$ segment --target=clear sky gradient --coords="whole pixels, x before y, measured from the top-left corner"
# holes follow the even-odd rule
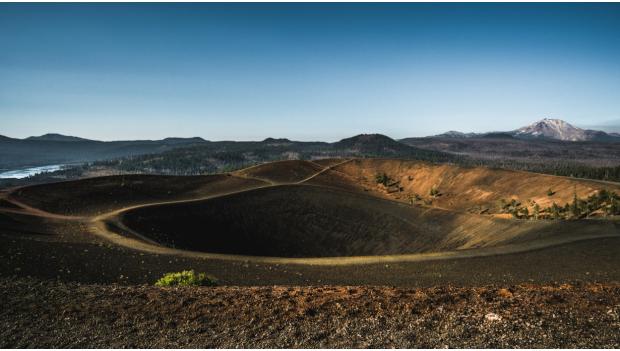
[[[436,134],[449,130],[472,131],[511,130],[545,117],[560,118],[578,125],[599,125],[620,119],[620,4],[163,4],[4,4],[0,4],[0,134],[18,137],[54,132],[104,140],[133,139],[155,139],[171,136],[199,136],[212,140],[259,140],[269,136],[305,140],[333,141],[360,133],[379,132],[395,138]]]

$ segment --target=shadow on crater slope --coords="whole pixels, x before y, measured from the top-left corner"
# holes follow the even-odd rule
[[[369,159],[355,160],[283,161],[259,165],[229,174],[188,177],[148,176],[141,175],[102,177],[14,189],[0,198],[0,209],[7,214],[6,224],[12,232],[22,225],[15,216],[27,215],[49,220],[73,221],[100,237],[131,248],[178,254],[161,246],[199,252],[234,255],[298,258],[395,255],[476,249],[486,255],[499,253],[498,247],[509,245],[523,251],[578,240],[619,234],[620,224],[614,219],[562,221],[509,219],[495,207],[500,200],[515,199],[530,207],[535,202],[543,206],[556,202],[562,207],[576,195],[583,197],[602,189],[620,191],[619,184],[570,179],[529,173],[431,164],[415,161]],[[387,187],[375,181],[376,174],[385,174],[390,180]],[[439,196],[428,195],[433,187],[441,191]],[[148,247],[134,239],[143,239]]]
[[[530,239],[550,238],[561,234],[563,223],[503,220],[487,216],[467,215],[439,209],[423,209],[358,193],[307,185],[285,185],[253,190],[207,200],[149,206],[129,210],[122,215],[124,225],[137,233],[163,245],[186,250],[225,254],[282,257],[324,257],[409,254],[495,246],[515,242],[526,242]]]

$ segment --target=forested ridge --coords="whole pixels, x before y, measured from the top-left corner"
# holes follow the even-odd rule
[[[466,154],[442,151],[431,148],[427,145],[417,146],[396,141],[386,136],[378,134],[363,134],[334,143],[316,142],[300,142],[283,139],[268,138],[262,141],[250,142],[236,142],[232,141],[208,142],[172,149],[164,152],[123,157],[74,165],[56,172],[36,175],[22,180],[5,179],[0,182],[3,187],[76,178],[101,174],[129,174],[196,175],[229,172],[260,163],[290,159],[311,160],[325,158],[346,158],[350,157],[365,158],[373,157],[409,159],[435,163],[447,163],[467,167],[485,167],[541,173],[562,176],[620,182],[620,164],[608,166],[595,166],[592,160],[598,157],[607,159],[616,157],[613,144],[605,144],[605,154],[595,155],[588,151],[587,157],[575,157],[575,151],[567,158],[558,153],[556,144],[545,143],[535,144],[538,157],[526,157],[512,158],[513,151],[501,149],[501,141],[493,140],[493,146],[499,156],[495,157],[488,157],[491,150],[479,157],[475,154]],[[540,150],[549,145],[554,145],[547,159],[540,157]],[[571,144],[567,144],[567,148],[577,149]],[[512,148],[513,144],[506,144],[506,148]]]

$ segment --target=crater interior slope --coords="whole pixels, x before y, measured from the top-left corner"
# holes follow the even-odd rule
[[[572,200],[574,194],[583,197],[602,189],[620,192],[618,184],[573,179],[521,172],[431,164],[415,161],[372,159],[332,160],[316,161],[283,161],[259,165],[228,174],[188,177],[145,176],[140,175],[103,177],[18,188],[0,193],[0,229],[7,238],[50,242],[91,244],[120,248],[136,254],[161,256],[161,262],[175,262],[164,257],[186,260],[199,266],[207,262],[220,262],[224,265],[246,264],[331,266],[368,265],[399,262],[403,264],[439,260],[485,259],[496,261],[503,257],[589,240],[618,240],[620,233],[618,220],[614,218],[575,220],[521,220],[502,217],[493,206],[501,199],[564,204]],[[375,175],[387,174],[398,190],[394,192],[376,182]],[[160,264],[143,275],[149,276],[170,265]],[[416,193],[427,202],[412,204],[409,200]],[[439,188],[440,196],[431,197],[427,194],[430,188]],[[226,271],[235,276],[240,273],[229,267]],[[553,196],[546,195],[549,189],[553,189]]]

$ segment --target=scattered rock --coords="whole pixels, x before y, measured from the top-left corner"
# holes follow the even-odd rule
[[[485,315],[485,319],[488,321],[493,322],[497,321],[501,321],[502,317],[497,314],[493,313],[488,313]]]

